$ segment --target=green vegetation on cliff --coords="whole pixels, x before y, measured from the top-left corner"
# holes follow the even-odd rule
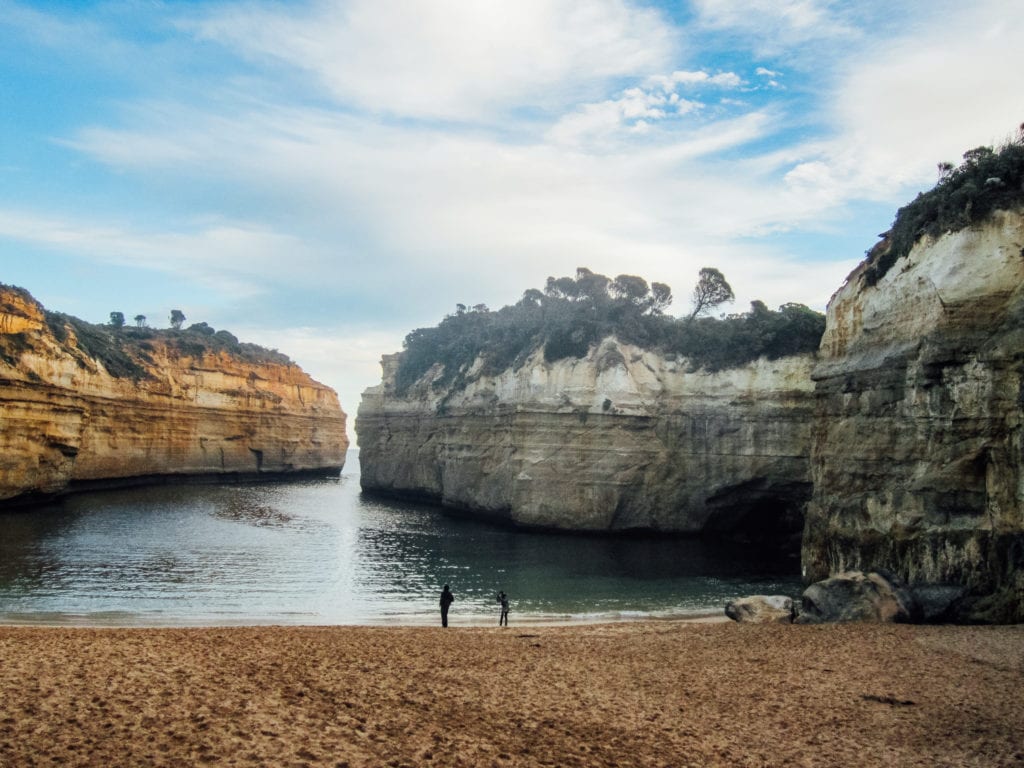
[[[492,374],[522,365],[537,349],[543,349],[546,361],[585,357],[592,345],[613,334],[622,341],[670,356],[686,357],[693,369],[720,370],[739,366],[763,356],[770,359],[817,350],[826,321],[823,315],[799,304],[786,304],[773,312],[761,302],[753,302],[750,311],[718,319],[707,317],[674,318],[663,314],[671,299],[671,289],[663,283],[648,284],[643,278],[624,274],[612,279],[580,267],[574,277],[548,278],[545,290],[528,289],[518,303],[493,312],[482,304],[469,309],[462,305],[436,327],[416,329],[407,335],[396,376],[396,388],[402,394],[436,363],[444,366],[434,385],[439,388],[463,380],[478,357],[483,361],[479,374]]]
[[[246,362],[290,365],[293,361],[282,353],[249,343],[243,343],[227,331],[215,331],[204,323],[198,328],[193,326],[186,330],[159,329],[131,327],[113,329],[109,326],[92,324],[71,316],[47,311],[46,316],[48,326],[59,340],[63,340],[68,326],[75,332],[78,347],[90,357],[101,362],[109,373],[116,378],[146,378],[149,374],[144,366],[151,363],[152,340],[159,339],[183,356],[197,358],[222,352]]]
[[[939,163],[940,178],[936,186],[927,192],[919,194],[915,200],[898,210],[894,223],[885,240],[869,252],[864,278],[868,286],[877,283],[897,261],[907,255],[921,236],[938,237],[944,233],[958,231],[984,219],[995,210],[1010,209],[1024,204],[1024,124],[1017,138],[1008,141],[997,150],[983,146],[965,152],[961,164],[955,167],[950,163]]]
[[[132,327],[114,324],[93,324],[67,314],[45,310],[25,289],[0,283],[0,290],[21,297],[25,302],[37,305],[50,332],[58,342],[63,343],[73,334],[77,348],[88,357],[98,361],[115,378],[143,379],[149,376],[146,366],[151,364],[152,341],[158,339],[182,355],[196,358],[223,352],[246,362],[289,365],[293,362],[284,354],[255,344],[239,342],[235,336],[227,331],[216,331],[205,323],[196,324],[185,330]],[[33,347],[30,333],[22,332],[14,334],[0,334],[0,360],[16,366],[21,353]],[[16,312],[17,308],[0,296],[0,312]]]

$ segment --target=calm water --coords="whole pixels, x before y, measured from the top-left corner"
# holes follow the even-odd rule
[[[268,484],[167,486],[82,494],[32,513],[0,513],[0,622],[48,622],[129,625],[255,624],[363,624],[436,622],[439,587],[449,582],[457,598],[452,610],[452,625],[497,622],[496,590],[504,589],[512,599],[511,622],[655,617],[718,612],[729,598],[750,593],[800,593],[797,563],[756,562],[735,551],[686,539],[588,537],[520,532],[446,515],[436,508],[362,496],[358,485],[358,454],[352,451],[341,478]]]

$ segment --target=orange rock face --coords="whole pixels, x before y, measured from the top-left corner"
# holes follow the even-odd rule
[[[186,332],[123,330],[116,332],[47,313],[30,295],[18,289],[0,286],[0,502],[58,493],[74,482],[139,480],[160,475],[249,475],[341,469],[347,448],[346,417],[333,390],[317,382],[283,357],[246,345],[214,343]]]

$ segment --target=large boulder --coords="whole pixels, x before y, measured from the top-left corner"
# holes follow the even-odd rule
[[[972,615],[970,610],[977,601],[971,601],[968,596],[968,589],[961,585],[935,584],[925,584],[911,587],[912,593],[919,610],[919,618],[922,623],[930,624],[947,623],[972,623],[980,620]]]
[[[908,623],[918,620],[920,611],[912,593],[897,577],[886,572],[873,572],[847,571],[811,585],[803,593],[800,610],[794,622],[800,624],[812,624],[838,622],[891,622]]]
[[[725,615],[735,621],[742,623],[792,623],[794,615],[794,607],[793,600],[789,597],[781,595],[753,595],[728,602],[725,607]]]

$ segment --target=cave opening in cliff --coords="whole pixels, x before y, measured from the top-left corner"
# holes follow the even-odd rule
[[[707,501],[712,511],[703,529],[704,536],[742,545],[756,546],[763,554],[795,559],[799,559],[804,520],[804,511],[811,492],[810,484],[794,484],[783,487],[771,486],[755,481],[717,494]]]

